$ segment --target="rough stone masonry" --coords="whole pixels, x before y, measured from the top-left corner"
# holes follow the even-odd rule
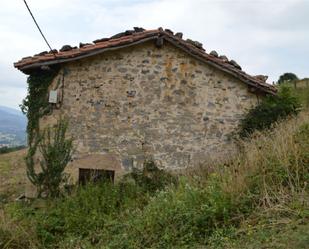
[[[213,59],[213,64],[204,61],[197,56],[197,52],[204,53],[204,49],[194,47],[194,44],[183,41],[181,37],[159,29],[154,39],[150,39],[127,46],[119,47],[129,36],[135,37],[147,32],[143,30],[132,34],[124,34],[114,39],[101,40],[93,45],[89,44],[58,53],[72,53],[70,58],[74,57],[74,51],[90,50],[91,46],[96,46],[121,41],[117,48],[94,54],[69,60],[58,61],[46,59],[47,54],[42,55],[40,61],[14,65],[28,74],[39,67],[60,64],[61,69],[50,86],[50,90],[57,90],[59,103],[55,105],[51,114],[43,117],[40,121],[40,127],[55,123],[61,114],[68,117],[70,134],[74,137],[75,154],[69,169],[74,179],[78,178],[78,168],[114,170],[116,178],[136,167],[141,167],[146,158],[151,158],[161,167],[167,169],[181,169],[225,157],[236,151],[231,135],[237,130],[239,122],[247,111],[258,103],[259,99],[274,89],[262,81],[256,86],[246,84],[242,78],[230,73],[227,69],[244,74],[238,64],[220,68],[214,62],[228,63],[226,56],[221,60],[215,52],[208,56]],[[190,53],[180,47],[183,42],[194,53]],[[179,47],[168,40],[172,38],[179,42]],[[256,78],[252,77],[252,81],[260,82]]]

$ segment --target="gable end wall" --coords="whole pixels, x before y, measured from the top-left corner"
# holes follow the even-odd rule
[[[63,100],[59,108],[54,110],[52,114],[41,119],[42,126],[55,122],[60,114],[68,116],[70,121],[70,132],[74,138],[75,153],[74,159],[69,168],[76,177],[78,167],[115,169],[118,176],[134,167],[140,167],[146,157],[152,157],[159,166],[168,169],[180,169],[223,157],[236,151],[230,137],[237,127],[244,114],[257,103],[258,99],[256,95],[248,92],[248,87],[241,81],[203,63],[198,61],[179,49],[167,43],[161,48],[156,48],[152,41],[137,46],[106,53],[90,58],[64,64],[59,74],[54,80],[50,89],[58,89],[63,95]]]

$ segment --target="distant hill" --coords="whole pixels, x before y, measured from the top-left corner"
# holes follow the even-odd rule
[[[13,147],[11,146],[25,145],[26,143],[26,129],[27,121],[26,116],[22,114],[22,112],[16,109],[11,108],[3,106],[0,106],[0,147],[6,146]]]

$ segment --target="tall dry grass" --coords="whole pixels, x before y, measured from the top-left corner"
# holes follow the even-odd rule
[[[299,204],[309,206],[308,190],[309,180],[309,112],[306,109],[297,116],[291,117],[274,124],[272,128],[267,130],[255,132],[250,138],[238,141],[239,153],[230,157],[232,159],[225,159],[221,162],[210,162],[187,170],[185,174],[192,182],[207,186],[209,179],[214,176],[218,179],[223,190],[233,198],[237,202],[245,199],[250,198],[249,202],[254,206],[259,206],[267,209],[285,207],[295,200]]]
[[[295,198],[304,202],[309,200],[306,197],[306,193],[309,170],[309,112],[302,112],[299,116],[282,121],[278,123],[270,130],[255,133],[250,140],[240,141],[240,145],[241,151],[237,157],[229,163],[222,176],[224,190],[237,198],[246,195],[250,191],[257,195],[259,204],[267,208],[285,204],[291,202]]]

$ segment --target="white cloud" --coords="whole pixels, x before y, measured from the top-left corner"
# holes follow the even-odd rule
[[[309,20],[309,1],[303,0],[173,0],[155,0],[151,1],[143,0],[55,0],[51,1],[33,0],[27,1],[52,46],[59,49],[63,44],[77,45],[80,41],[88,42],[98,38],[109,36],[135,26],[141,26],[147,28],[156,28],[161,26],[176,31],[182,31],[185,37],[201,41],[208,52],[213,49],[234,59],[248,72],[254,74],[270,74],[270,82],[276,80],[282,72],[293,71],[301,77],[309,76],[307,59],[309,52],[308,44],[309,40],[309,31],[307,27]],[[25,94],[26,88],[25,77],[12,66],[13,62],[22,57],[36,53],[47,49],[22,1],[5,1],[0,10],[0,71],[1,75],[0,84],[0,105],[17,106]],[[16,89],[20,89],[20,94],[15,94]]]

